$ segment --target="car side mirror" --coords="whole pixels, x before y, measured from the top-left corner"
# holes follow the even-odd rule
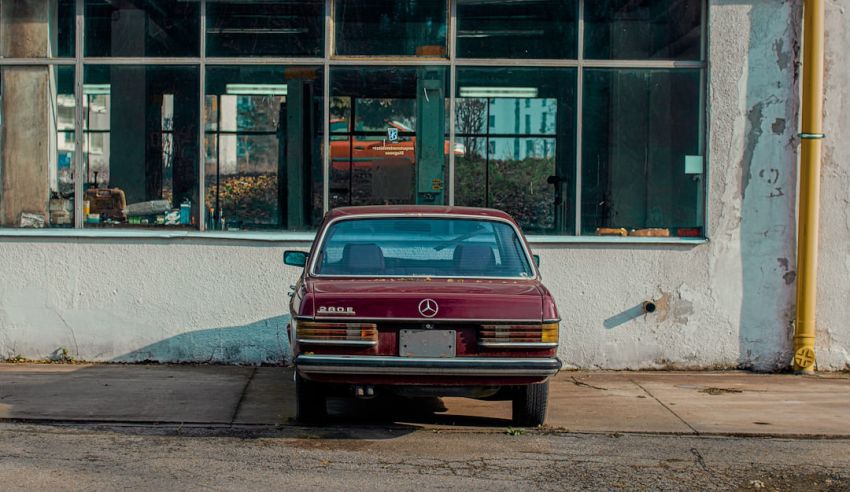
[[[305,266],[308,258],[308,253],[301,251],[289,250],[284,252],[283,260],[284,264],[292,266],[303,267]]]
[[[540,266],[540,256],[536,254],[534,254],[533,257],[535,264],[539,269]]]

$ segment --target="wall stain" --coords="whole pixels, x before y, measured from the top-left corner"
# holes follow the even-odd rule
[[[794,271],[788,271],[783,275],[783,279],[784,279],[786,285],[790,285],[795,281],[796,277],[796,272]]]
[[[773,49],[776,55],[777,60],[777,64],[780,70],[784,70],[788,69],[791,64],[794,57],[792,53],[790,52],[783,51],[784,43],[784,39],[780,38],[775,41],[773,45]]]
[[[786,126],[786,122],[785,118],[776,118],[771,127],[773,133],[777,135],[781,135],[785,132]]]
[[[741,189],[742,202],[746,195],[746,190],[749,184],[751,177],[751,168],[754,156],[755,149],[763,132],[762,127],[763,118],[764,102],[758,102],[747,113],[747,129],[744,150],[740,165],[742,170]]]
[[[662,295],[655,301],[656,307],[656,312],[659,322],[663,322],[671,318],[674,323],[685,325],[689,322],[689,316],[694,313],[694,307],[692,302],[682,298],[680,292],[672,293],[662,291]]]

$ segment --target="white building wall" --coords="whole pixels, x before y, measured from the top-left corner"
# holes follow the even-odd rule
[[[826,42],[825,67],[826,73],[825,88],[824,121],[827,137],[824,141],[821,181],[820,219],[816,353],[819,367],[850,370],[850,137],[850,56],[850,4],[845,0],[826,0]]]
[[[790,360],[795,281],[795,221],[799,58],[801,1],[753,0],[733,2],[712,0],[709,12],[710,61],[708,101],[709,168],[708,217],[709,242],[697,245],[597,244],[592,243],[532,244],[541,257],[544,279],[557,298],[563,319],[561,356],[569,367],[622,369],[655,368],[748,368],[774,370],[787,367]],[[287,291],[298,272],[281,264],[282,249],[308,244],[210,239],[48,238],[0,237],[0,356],[44,357],[63,347],[74,358],[109,361],[156,360],[161,361],[280,362],[286,360]],[[850,212],[847,207],[850,184],[850,145],[836,136],[850,131],[847,48],[850,28],[843,0],[829,0],[830,36],[827,133],[824,173],[818,351],[820,369],[845,369],[850,359]],[[656,313],[643,316],[637,306],[651,298],[660,306]]]

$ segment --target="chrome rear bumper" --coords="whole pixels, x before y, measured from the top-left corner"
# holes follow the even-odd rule
[[[505,358],[483,357],[426,358],[383,356],[308,355],[298,355],[295,361],[296,369],[302,374],[343,374],[366,375],[388,375],[456,376],[548,377],[557,373],[563,364],[556,358]]]

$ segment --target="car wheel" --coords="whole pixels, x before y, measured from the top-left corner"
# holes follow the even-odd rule
[[[296,373],[295,378],[296,400],[296,420],[302,423],[320,423],[324,421],[327,415],[326,398],[323,389],[319,384],[306,380]]]
[[[539,384],[532,384],[518,387],[513,394],[512,403],[513,410],[512,415],[513,424],[521,426],[535,426],[542,425],[545,420],[547,408],[549,389],[549,381]]]

